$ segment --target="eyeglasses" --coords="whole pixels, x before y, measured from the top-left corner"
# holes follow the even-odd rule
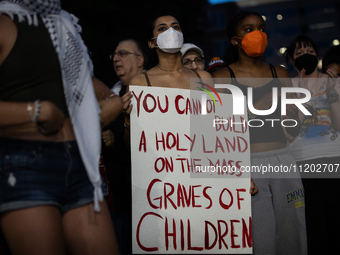
[[[182,62],[183,65],[186,66],[191,66],[192,64],[193,61],[194,63],[195,61],[196,65],[200,65],[204,63],[204,58],[202,57],[197,57],[193,60],[187,59],[183,59]]]
[[[109,57],[112,61],[114,57],[116,54],[121,58],[124,58],[130,54],[136,55],[137,56],[141,56],[138,54],[134,53],[123,50],[119,50],[121,51],[115,52],[112,54],[111,53]]]

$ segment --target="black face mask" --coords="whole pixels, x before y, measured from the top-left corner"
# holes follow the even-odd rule
[[[315,69],[318,63],[318,58],[314,55],[309,54],[305,54],[301,56],[300,56],[295,59],[295,67],[300,71],[303,69],[307,70],[305,74],[308,75],[312,73]]]

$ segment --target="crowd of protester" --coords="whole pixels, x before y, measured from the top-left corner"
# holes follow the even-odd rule
[[[132,96],[128,85],[190,89],[190,78],[226,78],[246,94],[248,87],[254,88],[253,102],[256,109],[265,110],[271,108],[273,97],[272,88],[295,87],[306,88],[311,94],[311,100],[304,105],[313,115],[307,117],[296,106],[288,105],[286,116],[281,116],[280,94],[277,98],[279,107],[269,117],[275,119],[289,118],[298,123],[291,129],[269,123],[260,128],[250,128],[251,165],[269,164],[274,165],[339,164],[340,152],[340,104],[339,100],[340,46],[332,46],[323,56],[319,56],[318,47],[309,36],[299,35],[291,42],[287,42],[286,61],[295,67],[298,75],[292,78],[284,67],[265,62],[264,55],[268,43],[265,22],[259,12],[241,11],[228,21],[227,33],[230,43],[223,56],[212,56],[207,63],[203,49],[192,42],[185,42],[178,17],[167,12],[155,16],[148,30],[148,42],[141,42],[133,38],[122,38],[110,56],[115,73],[120,80],[115,84],[105,84],[94,76],[92,63],[79,32],[76,18],[62,9],[58,0],[46,0],[44,5],[34,4],[29,1],[0,0],[0,211],[1,221],[0,254],[132,254],[132,246],[130,122]],[[302,176],[297,172],[287,178],[251,175],[250,191],[251,195],[253,254],[285,254],[289,255],[318,254],[337,254],[338,228],[340,224],[334,206],[340,197],[339,179]],[[286,202],[286,196],[290,191],[304,189],[305,206],[297,207]],[[146,63],[153,58],[155,65],[146,70]],[[248,119],[268,117],[255,115],[248,111]],[[292,92],[288,98],[299,98],[304,96]],[[318,69],[319,58],[322,57],[322,70]],[[329,192],[325,201],[324,190]]]

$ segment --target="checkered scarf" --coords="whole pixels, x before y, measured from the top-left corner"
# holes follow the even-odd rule
[[[0,0],[0,14],[4,13],[8,15],[13,19],[14,15],[18,16],[19,22],[26,20],[28,24],[38,26],[38,16],[42,19],[50,35],[53,44],[58,55],[61,68],[65,96],[80,152],[90,180],[94,186],[95,210],[100,210],[98,201],[103,201],[103,196],[101,186],[101,180],[98,167],[101,142],[100,133],[99,106],[94,93],[92,81],[93,69],[92,63],[88,55],[87,49],[80,35],[81,27],[77,24],[78,20],[76,17],[61,9],[60,0]]]

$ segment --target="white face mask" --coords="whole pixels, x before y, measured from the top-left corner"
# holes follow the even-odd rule
[[[163,51],[167,53],[174,53],[179,52],[183,45],[183,35],[181,32],[177,31],[171,27],[157,36],[157,44],[159,48]]]

